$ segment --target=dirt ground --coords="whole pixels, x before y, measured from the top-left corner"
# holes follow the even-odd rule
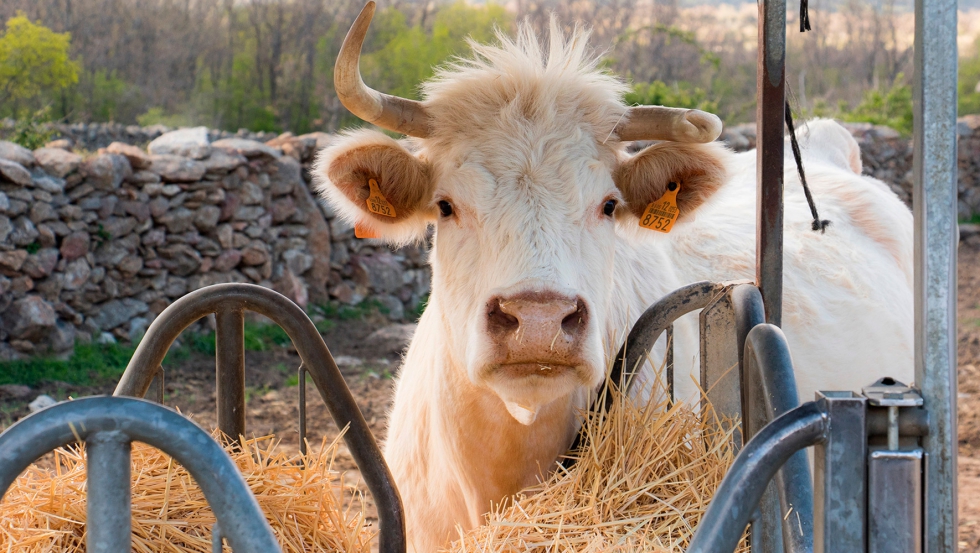
[[[959,323],[959,488],[960,552],[980,552],[980,241],[980,237],[961,244],[959,255],[958,319]],[[337,326],[323,335],[338,363],[356,401],[379,442],[385,438],[384,420],[393,390],[392,374],[398,366],[400,353],[396,347],[379,348],[366,341],[366,337],[385,324],[379,319],[339,321]],[[281,439],[281,447],[291,450],[298,448],[298,390],[296,374],[300,358],[291,347],[246,354],[247,431],[257,436],[274,434]],[[194,353],[188,359],[166,370],[165,403],[181,410],[207,429],[216,426],[213,357]],[[339,431],[313,385],[308,383],[307,424],[309,441],[317,445],[324,437],[333,438]],[[111,393],[111,385],[100,387],[78,387],[59,382],[47,382],[32,391],[31,398],[44,392],[58,399]],[[0,398],[0,429],[27,414],[26,400],[13,401]],[[347,472],[345,480],[352,484],[359,483],[359,474],[346,449],[341,449],[341,465]],[[374,507],[367,493],[369,514],[374,516]]]

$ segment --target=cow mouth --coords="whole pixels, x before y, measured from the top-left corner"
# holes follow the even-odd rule
[[[542,361],[531,361],[533,362],[510,363],[498,365],[496,372],[501,376],[515,379],[532,377],[547,378],[554,378],[567,375],[569,373],[574,372],[575,367],[571,365]]]

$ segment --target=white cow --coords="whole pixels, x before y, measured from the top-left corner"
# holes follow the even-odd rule
[[[624,83],[598,69],[586,48],[587,32],[577,31],[565,39],[554,23],[547,53],[529,28],[521,27],[517,40],[499,37],[499,46],[473,46],[475,57],[443,69],[423,87],[425,101],[415,102],[381,94],[364,86],[357,70],[358,53],[375,6],[369,3],[349,34],[335,74],[338,94],[350,110],[371,122],[418,138],[398,142],[377,131],[353,131],[320,154],[316,171],[322,192],[345,219],[396,244],[416,240],[434,225],[432,293],[399,374],[384,452],[405,504],[410,544],[415,551],[433,551],[464,530],[480,525],[490,506],[545,475],[575,436],[578,412],[603,379],[606,360],[630,325],[646,307],[674,289],[691,282],[753,278],[755,258],[755,153],[734,155],[718,144],[693,144],[716,137],[721,125],[710,115],[653,108],[628,109],[623,103]],[[883,372],[908,382],[912,375],[912,221],[910,211],[881,182],[862,176],[858,145],[842,127],[827,120],[810,122],[801,139],[808,178],[823,216],[833,221],[825,234],[814,233],[791,159],[786,164],[783,327],[794,356],[800,395],[807,400],[819,389],[858,389]],[[677,397],[695,397],[694,380],[683,369],[697,367],[696,327],[681,325],[676,329]],[[637,226],[646,207],[666,194],[670,183],[678,183],[679,222],[666,234]],[[681,140],[658,143],[630,157],[622,141],[638,138]]]

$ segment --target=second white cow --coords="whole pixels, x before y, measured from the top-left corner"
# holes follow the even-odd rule
[[[420,552],[434,551],[463,530],[479,525],[490,506],[541,477],[567,449],[576,432],[577,410],[586,406],[625,330],[645,308],[669,292],[693,281],[753,278],[755,258],[755,153],[734,155],[718,144],[694,144],[717,135],[719,128],[706,113],[625,107],[623,82],[599,70],[586,48],[587,34],[579,31],[566,39],[553,24],[549,49],[542,48],[531,30],[523,26],[516,41],[501,37],[498,46],[474,46],[474,58],[443,69],[425,87],[422,103],[391,97],[365,87],[357,71],[357,56],[374,7],[370,2],[350,33],[336,73],[338,94],[351,111],[376,124],[417,137],[401,143],[373,130],[350,133],[320,154],[317,171],[322,191],[344,218],[395,243],[419,239],[433,225],[432,292],[399,374],[384,452],[405,504],[411,547]],[[833,121],[814,121],[801,136],[806,170],[822,216],[833,222],[824,235],[810,230],[809,213],[791,162],[787,160],[783,328],[793,352],[801,398],[809,399],[817,389],[858,389],[883,373],[908,381],[912,374],[912,222],[910,212],[884,184],[863,176],[857,143]],[[683,372],[697,366],[696,328],[681,324],[675,333],[677,396],[697,398],[694,380]],[[639,217],[675,186],[680,218],[668,234],[639,227]],[[643,137],[670,139],[628,156],[623,141]]]

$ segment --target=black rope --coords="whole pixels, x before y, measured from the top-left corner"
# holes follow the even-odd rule
[[[800,11],[800,32],[806,32],[811,30],[808,12],[808,0],[801,0]]]
[[[807,183],[802,162],[801,154],[797,139],[790,106],[787,100],[785,106],[785,121],[788,128],[791,142],[791,146],[800,178],[809,208],[813,217],[812,230],[816,231],[825,232],[826,228],[831,222],[828,220],[820,220],[814,201]]]

